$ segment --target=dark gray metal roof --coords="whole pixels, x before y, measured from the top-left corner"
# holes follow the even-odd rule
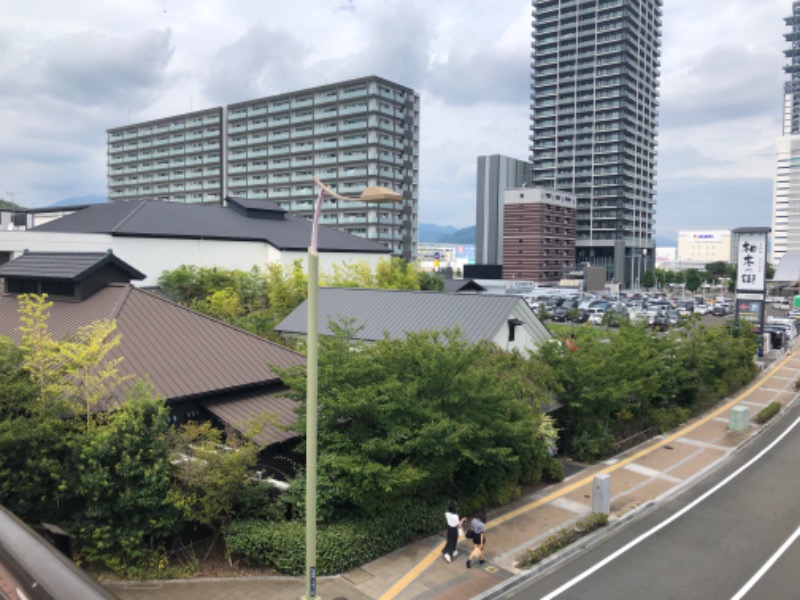
[[[332,335],[328,323],[352,319],[356,328],[363,327],[355,336],[358,340],[373,341],[387,337],[397,339],[411,333],[459,328],[467,341],[473,343],[483,340],[492,340],[516,310],[526,317],[538,339],[546,339],[551,336],[521,297],[484,294],[472,294],[348,288],[321,288],[319,292],[319,334]],[[307,331],[307,301],[305,301],[279,324],[275,330],[285,333],[305,335]]]
[[[132,279],[139,280],[145,279],[145,275],[111,253],[26,252],[15,259],[0,266],[0,277],[28,278],[77,281],[81,280],[90,274],[109,264],[116,266]]]
[[[482,292],[486,291],[486,288],[473,279],[444,279],[444,291],[449,293],[460,292]]]
[[[63,217],[36,227],[30,231],[73,233],[102,233],[117,236],[232,240],[241,241],[263,241],[281,250],[306,250],[310,244],[311,232],[311,221],[286,214],[280,219],[250,218],[233,208],[216,205],[196,205],[142,200],[90,206]],[[391,250],[381,244],[320,225],[318,249],[324,252],[348,252],[388,254]],[[248,199],[246,209],[252,210],[259,201]],[[275,204],[263,201],[267,210]]]
[[[286,390],[275,392],[258,389],[239,393],[229,396],[200,401],[203,406],[227,425],[245,434],[252,423],[259,422],[259,433],[252,438],[258,446],[263,447],[299,436],[292,428],[297,420],[295,409],[298,403],[286,397]]]

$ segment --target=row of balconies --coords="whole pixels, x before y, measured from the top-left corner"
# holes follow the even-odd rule
[[[220,120],[218,115],[204,117],[191,119],[188,123],[184,121],[166,122],[155,125],[141,126],[137,128],[109,134],[109,139],[112,141],[137,139],[138,138],[156,135],[163,135],[166,133],[190,130],[207,126],[219,124]]]

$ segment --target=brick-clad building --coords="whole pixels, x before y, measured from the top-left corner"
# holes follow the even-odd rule
[[[505,190],[504,199],[503,238],[503,279],[520,279],[536,281],[541,284],[556,283],[561,279],[566,269],[575,266],[576,238],[575,222],[576,214],[576,196],[572,194],[545,188],[517,188]]]

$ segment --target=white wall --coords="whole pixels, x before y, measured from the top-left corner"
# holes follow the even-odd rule
[[[263,242],[125,237],[102,234],[80,234],[25,231],[0,231],[0,252],[12,252],[14,259],[26,249],[32,252],[106,252],[111,248],[115,255],[146,275],[146,280],[133,282],[136,286],[155,286],[163,270],[173,270],[182,265],[191,265],[229,269],[249,270],[254,266],[261,268],[270,263],[281,262],[285,265],[291,265],[294,260],[300,259],[305,267],[307,253],[281,251]],[[333,264],[348,261],[365,261],[374,267],[380,258],[387,258],[388,254],[384,255],[353,253],[330,253],[320,252],[320,271],[324,273],[331,270]]]
[[[500,347],[508,351],[518,350],[524,355],[533,350],[545,339],[552,338],[551,334],[522,299],[518,302],[507,319],[516,318],[524,323],[515,328],[515,339],[512,343],[508,341],[509,328],[506,320],[496,334],[492,341]]]

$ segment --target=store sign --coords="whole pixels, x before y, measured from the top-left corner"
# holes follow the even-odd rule
[[[743,291],[764,292],[765,286],[767,233],[746,233],[742,232],[738,236],[737,282],[736,287],[737,291]]]

